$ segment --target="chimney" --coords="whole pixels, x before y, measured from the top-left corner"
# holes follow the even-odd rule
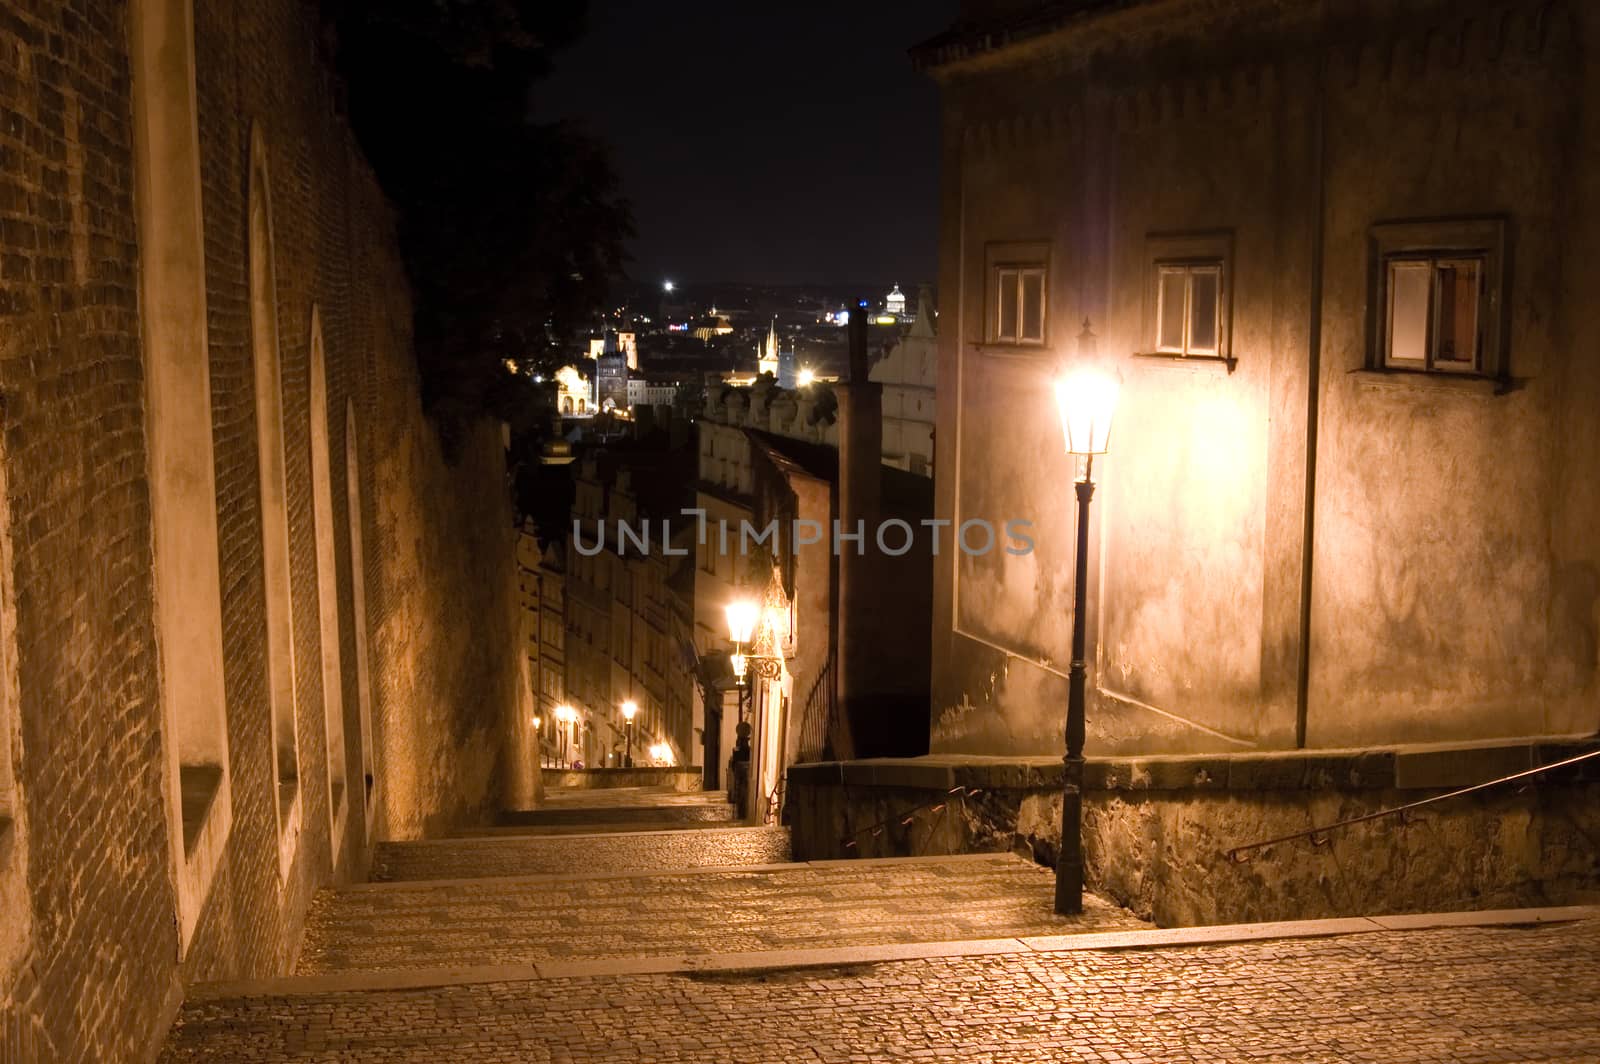
[[[838,540],[838,620],[835,636],[835,682],[843,734],[833,736],[836,755],[842,759],[853,757],[871,706],[867,704],[873,687],[874,649],[873,631],[876,600],[876,537],[881,494],[882,416],[881,385],[869,381],[867,345],[869,301],[858,298],[849,316],[849,381],[834,386],[838,401],[839,468],[837,514],[841,536],[861,533],[861,540]]]

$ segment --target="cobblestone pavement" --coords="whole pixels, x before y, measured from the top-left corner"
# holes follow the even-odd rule
[[[378,882],[637,871],[752,865],[789,862],[791,854],[787,828],[735,828],[721,827],[698,830],[659,830],[646,833],[588,834],[547,833],[379,844],[369,878]]]
[[[1091,897],[1082,917],[1066,919],[1053,914],[1053,873],[1012,854],[970,857],[804,864],[763,871],[698,871],[678,873],[384,884],[319,892],[309,917],[299,966],[302,974],[683,954],[706,954],[1103,931],[1146,927],[1127,912]]]
[[[606,1062],[995,1062],[1365,1062],[1416,1064],[1423,1062],[1600,1062],[1600,920],[1533,928],[1469,928],[1390,932],[1221,946],[912,960],[830,969],[540,980],[402,991],[245,998],[186,1006],[161,1063],[284,1064],[304,1061],[599,1064]]]

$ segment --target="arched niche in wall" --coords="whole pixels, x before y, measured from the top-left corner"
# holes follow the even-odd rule
[[[0,986],[6,985],[9,977],[28,950],[32,928],[32,908],[27,892],[26,819],[17,778],[21,758],[20,709],[16,676],[15,629],[16,615],[13,592],[9,499],[3,454],[0,454],[0,913],[6,914],[0,920]]]
[[[293,609],[283,413],[281,358],[278,330],[270,177],[266,143],[259,124],[251,132],[248,221],[250,312],[257,440],[270,729],[280,847],[280,875],[286,878],[294,856],[302,817],[297,719]]]
[[[313,306],[309,350],[309,437],[311,453],[313,519],[316,550],[321,661],[326,740],[331,846],[335,867],[342,847],[348,808],[348,796],[338,588],[336,562],[326,355],[320,310]]]
[[[186,951],[221,859],[231,825],[231,775],[223,667],[220,581],[192,13],[191,0],[134,0],[129,11],[143,365],[146,389],[145,424],[148,455],[165,790],[175,887],[180,956]]]
[[[345,446],[348,529],[350,550],[351,597],[353,618],[358,704],[358,717],[366,834],[369,841],[373,838],[378,794],[371,706],[372,699],[362,515],[362,498],[357,423],[354,400],[349,400],[346,407]]]

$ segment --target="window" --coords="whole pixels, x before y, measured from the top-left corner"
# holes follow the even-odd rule
[[[1234,364],[1231,351],[1230,288],[1232,265],[1232,235],[1226,232],[1182,234],[1150,234],[1147,238],[1148,285],[1146,303],[1146,336],[1140,353],[1159,358],[1225,361],[1231,373]]]
[[[1001,343],[1040,344],[1044,343],[1045,311],[1045,287],[1046,269],[1041,265],[1008,265],[995,268],[994,340]]]
[[[1164,264],[1157,267],[1156,351],[1163,354],[1216,357],[1219,350],[1222,289],[1222,267],[1220,261],[1201,264]]]
[[[1426,369],[1448,372],[1479,372],[1482,352],[1479,311],[1484,275],[1483,256],[1439,258],[1394,257],[1386,262],[1387,306],[1385,364],[1393,368]]]
[[[1373,342],[1369,368],[1429,373],[1493,376],[1502,372],[1500,307],[1503,303],[1504,224],[1499,219],[1489,220],[1386,224],[1373,227],[1374,281],[1373,306]]]
[[[988,244],[985,251],[986,340],[994,344],[1040,346],[1046,343],[1048,326],[1049,274],[1050,246],[1045,242],[1007,242]]]

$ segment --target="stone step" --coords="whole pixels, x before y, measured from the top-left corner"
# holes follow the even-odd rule
[[[1068,919],[1053,914],[1053,874],[1008,853],[975,856],[801,864],[742,869],[706,869],[650,874],[607,873],[569,876],[379,883],[321,891],[313,903],[299,965],[300,974],[317,974],[656,956],[739,953],[801,948],[921,942],[1129,929],[1146,927],[1128,912],[1091,897],[1082,916]]]
[[[600,834],[515,834],[378,844],[369,878],[381,882],[614,872],[640,872],[720,866],[760,865],[787,862],[791,859],[788,829],[776,827],[709,827],[690,830],[622,831]]]
[[[671,825],[678,826],[711,823],[731,823],[735,820],[733,807],[724,801],[677,805],[621,806],[581,806],[565,807],[557,805],[530,810],[510,810],[501,812],[496,819],[496,826],[533,828],[546,827],[579,827],[597,824]]]

